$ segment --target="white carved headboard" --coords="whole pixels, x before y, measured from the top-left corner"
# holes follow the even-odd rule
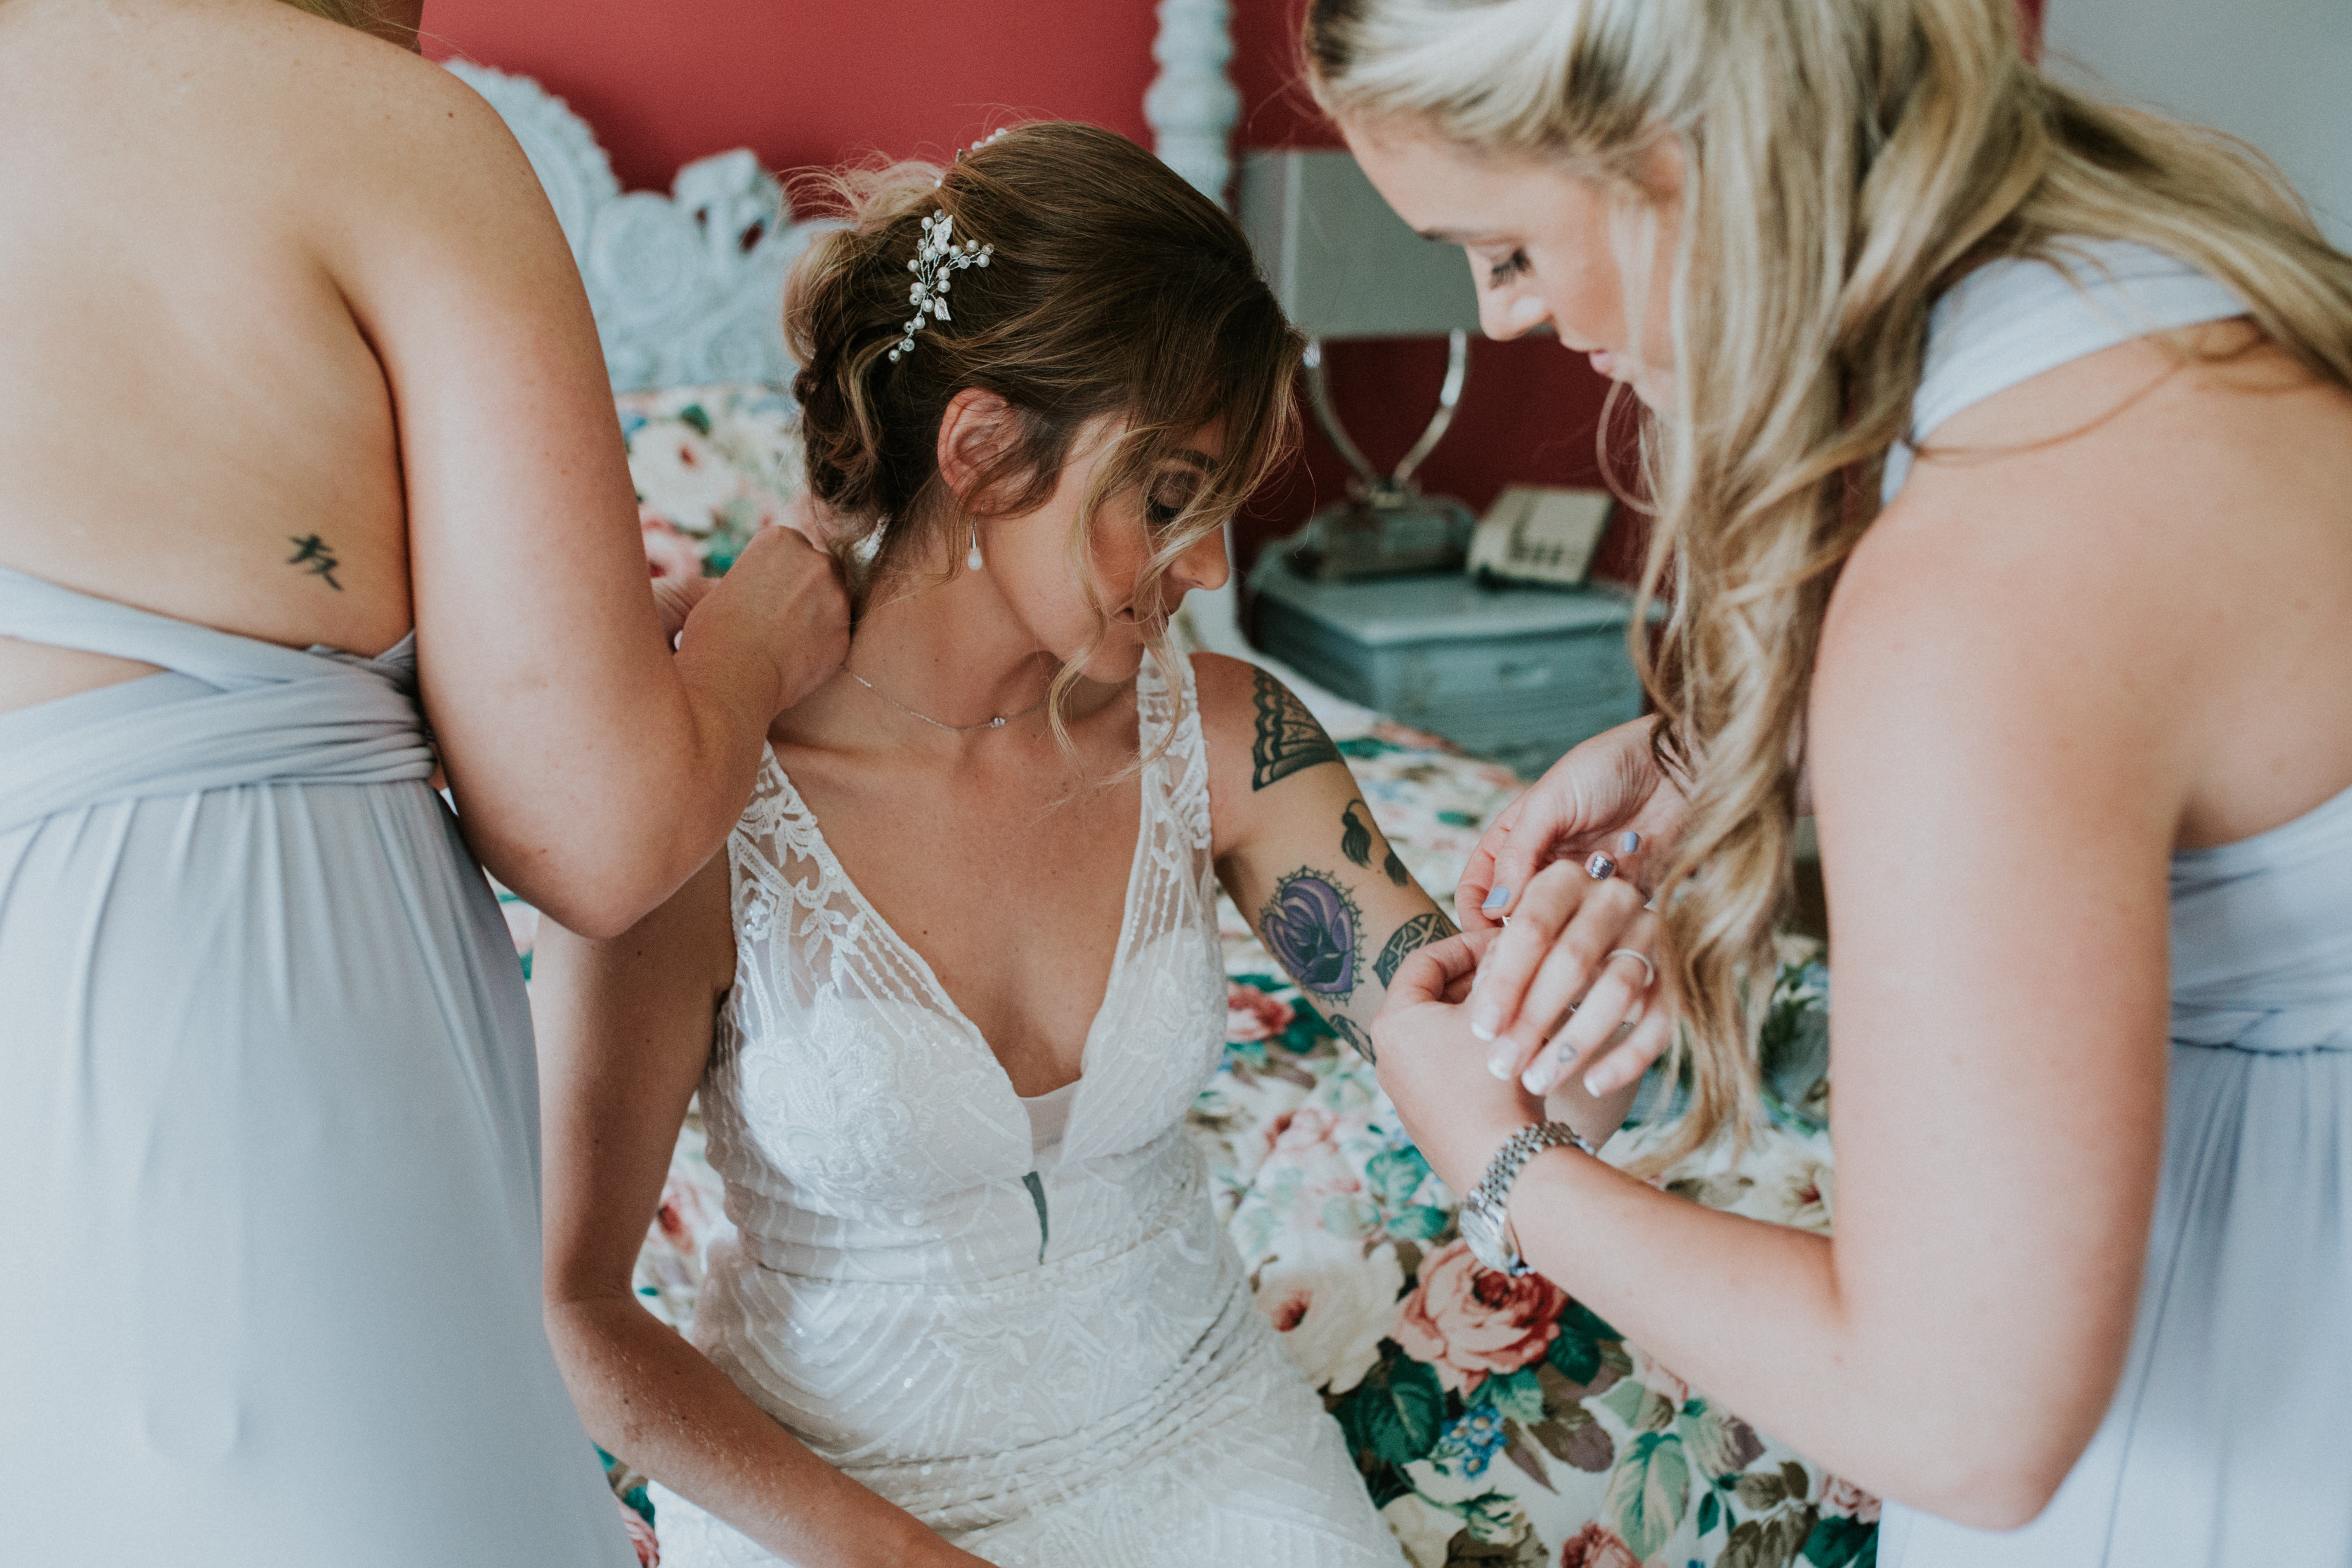
[[[824,222],[794,223],[784,191],[749,151],[740,149],[696,161],[678,171],[669,196],[621,191],[608,157],[586,122],[532,79],[455,60],[446,68],[482,95],[500,114],[523,148],[551,200],[584,279],[615,392],[740,380],[787,385],[794,371],[781,332],[782,285],[786,269]],[[1189,180],[1222,202],[1231,166],[1227,144],[1240,104],[1224,73],[1231,52],[1227,0],[1160,0],[1160,32],[1153,52],[1161,68],[1144,106],[1158,153]]]
[[[678,171],[671,196],[623,192],[592,130],[564,103],[530,79],[455,60],[446,67],[488,100],[516,135],[551,201],[584,280],[614,391],[725,382],[788,384],[794,371],[782,337],[781,301],[784,273],[823,223],[794,224],[784,192],[749,151],[740,149],[696,161]]]
[[[794,223],[786,194],[747,149],[697,160],[678,171],[669,196],[621,191],[608,157],[583,120],[533,79],[460,60],[446,67],[487,99],[516,136],[551,200],[583,276],[615,393],[730,382],[763,382],[785,389],[795,373],[781,329],[784,273],[826,220]],[[1232,168],[1229,141],[1241,105],[1226,74],[1232,51],[1229,0],[1159,0],[1160,29],[1152,55],[1160,68],[1143,103],[1157,153],[1192,184],[1223,204]],[[1255,658],[1238,629],[1236,586],[1230,582],[1220,590],[1190,595],[1183,617],[1194,646]]]

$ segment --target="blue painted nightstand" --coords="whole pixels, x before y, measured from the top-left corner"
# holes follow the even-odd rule
[[[1640,715],[1643,698],[1625,645],[1632,596],[1604,584],[1567,591],[1535,588],[1482,589],[1460,574],[1436,574],[1333,584],[1313,582],[1290,570],[1277,545],[1268,547],[1249,576],[1256,605],[1256,645],[1340,695],[1450,740],[1474,753],[1496,758],[1532,780],[1574,743]]]

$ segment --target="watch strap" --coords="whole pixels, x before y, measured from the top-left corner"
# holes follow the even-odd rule
[[[1503,1271],[1516,1276],[1527,1272],[1527,1267],[1510,1236],[1507,1222],[1507,1196],[1522,1167],[1538,1152],[1550,1148],[1569,1146],[1590,1155],[1595,1152],[1592,1145],[1566,1122],[1549,1121],[1523,1128],[1498,1148],[1469,1199],[1494,1218],[1504,1253]]]

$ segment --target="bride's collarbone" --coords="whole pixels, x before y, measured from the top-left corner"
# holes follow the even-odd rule
[[[965,784],[951,777],[814,767],[799,791],[842,874],[896,937],[924,961],[949,1001],[985,1039],[1021,1094],[1045,1093],[1076,1076],[1080,1054],[1114,970],[1142,826],[1141,784],[1131,773],[1073,793],[1058,780]],[[787,775],[793,757],[781,748]]]

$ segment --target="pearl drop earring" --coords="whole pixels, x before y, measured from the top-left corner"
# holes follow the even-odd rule
[[[972,526],[970,547],[967,555],[965,563],[968,570],[977,572],[982,569],[983,563],[977,539],[976,521]]]

